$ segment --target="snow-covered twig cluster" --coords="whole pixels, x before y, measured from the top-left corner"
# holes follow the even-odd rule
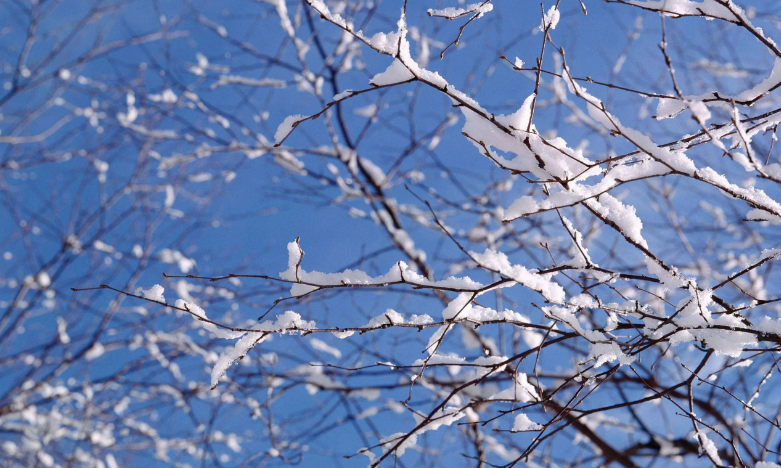
[[[3,104],[13,116],[27,89],[53,80],[52,94],[0,135],[10,149],[0,168],[19,172],[37,165],[86,160],[90,182],[69,195],[73,213],[67,222],[48,221],[33,208],[15,209],[14,189],[2,187],[7,210],[23,228],[6,243],[23,243],[36,267],[16,288],[0,324],[7,366],[17,369],[0,401],[0,427],[16,435],[2,447],[5,464],[121,466],[149,455],[172,465],[247,466],[334,460],[372,466],[694,466],[777,468],[781,455],[779,359],[781,348],[781,158],[775,138],[781,118],[781,52],[773,39],[779,15],[765,6],[738,5],[730,0],[665,0],[551,1],[541,7],[507,2],[395,2],[263,0],[261,41],[246,40],[259,29],[222,26],[218,12],[192,10],[132,39],[98,45],[52,73],[45,58],[32,76],[19,65]],[[225,238],[211,256],[185,247],[209,244],[193,237],[246,215],[211,208],[223,194],[234,209],[246,192],[231,192],[231,182],[251,172],[266,203],[300,207],[304,219],[329,211],[348,244],[318,232],[252,256]],[[192,33],[202,29],[227,49],[173,65],[146,60],[132,71],[141,77],[99,81],[88,64],[114,52],[161,41],[169,48]],[[27,350],[18,344],[44,308],[56,311],[50,343]],[[91,142],[74,149],[57,139],[75,123],[123,143]],[[24,222],[45,225],[56,247],[42,262]],[[598,53],[585,43],[598,43],[601,25],[616,12],[614,42]],[[125,172],[117,171],[129,146],[138,156]],[[96,96],[84,107],[69,85]],[[83,210],[79,201],[92,190],[96,206]],[[326,253],[329,267],[314,269]],[[34,120],[55,122],[40,130]]]

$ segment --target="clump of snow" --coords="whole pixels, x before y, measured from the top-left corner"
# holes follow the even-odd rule
[[[308,342],[313,348],[317,350],[333,356],[338,359],[341,358],[342,354],[340,350],[334,347],[329,345],[323,341],[316,338],[311,338]]]
[[[95,342],[92,346],[84,355],[85,359],[89,361],[97,359],[105,353],[105,348],[101,342]]]
[[[677,269],[673,267],[665,268],[654,259],[646,257],[645,262],[649,272],[650,273],[658,278],[667,289],[672,290],[683,287],[687,284],[687,280],[679,273]]]
[[[543,429],[543,426],[539,424],[534,422],[524,413],[521,413],[515,416],[512,432],[539,431]]]
[[[555,29],[559,21],[560,17],[560,12],[555,4],[553,5],[544,16],[541,24],[539,28],[543,32],[546,28]]]
[[[661,120],[671,118],[676,116],[685,110],[687,104],[683,100],[668,98],[659,98],[658,101],[655,119]]]
[[[590,200],[590,204],[594,209],[614,223],[620,230],[622,234],[635,243],[647,248],[648,246],[641,233],[642,229],[642,221],[636,214],[635,207],[625,205],[608,193],[602,195],[596,200]]]
[[[374,103],[369,105],[354,109],[353,113],[356,115],[368,118],[372,118],[376,115],[378,108]]]
[[[503,219],[506,221],[517,219],[536,212],[540,209],[540,205],[537,202],[534,197],[528,196],[524,196],[517,199],[505,210]]]
[[[774,320],[767,316],[765,316],[760,324],[755,327],[758,331],[769,334],[773,334],[781,336],[781,319]]]
[[[465,8],[448,7],[443,9],[428,9],[427,12],[429,16],[443,17],[449,19],[455,19],[470,14],[475,14],[477,18],[481,18],[484,14],[493,10],[493,4],[482,1],[484,2],[474,3],[469,5]]]
[[[594,366],[596,368],[606,363],[618,360],[621,366],[628,365],[634,362],[638,358],[635,356],[629,356],[624,353],[617,342],[613,341],[607,343],[591,343],[589,358],[597,360]]]
[[[167,249],[162,249],[158,255],[158,259],[164,263],[171,264],[176,264],[182,273],[187,274],[190,270],[194,268],[196,264],[195,260],[189,258],[177,250]]]
[[[736,17],[728,8],[713,0],[704,0],[700,2],[689,0],[628,0],[626,3],[644,8],[650,10],[662,11],[669,16],[689,15],[700,16],[706,15],[709,17],[720,18],[729,21],[735,21]]]
[[[539,400],[539,395],[536,389],[528,382],[528,378],[526,374],[521,372],[516,372],[516,377],[513,385],[506,389],[492,395],[489,399],[492,400],[501,400],[518,401],[524,403]]]
[[[302,120],[305,117],[299,114],[287,116],[280,124],[277,129],[274,136],[275,144],[278,144],[286,138],[293,130],[297,124],[297,122]]]
[[[377,86],[384,86],[408,81],[415,78],[415,76],[402,62],[395,58],[392,63],[388,66],[386,70],[377,74],[370,80],[370,84]]]
[[[696,434],[696,438],[700,444],[700,454],[705,453],[718,467],[723,465],[721,458],[719,457],[718,450],[714,443],[709,439],[705,433],[698,431]]]
[[[377,32],[368,42],[376,49],[389,55],[396,55],[398,51],[399,36],[398,33],[389,33]]]
[[[268,78],[256,79],[234,75],[221,75],[218,81],[211,85],[210,89],[215,89],[222,86],[234,84],[257,87],[262,87],[285,88],[288,84],[282,80]]]
[[[38,272],[35,277],[35,281],[40,288],[44,289],[48,288],[51,284],[51,279],[48,273],[44,269],[43,271]]]
[[[248,332],[235,343],[235,345],[222,353],[215,364],[211,374],[211,384],[212,388],[216,387],[219,381],[226,373],[228,368],[237,361],[244,358],[251,349],[259,343],[263,341],[272,333],[277,333],[281,334],[290,333],[299,333],[316,327],[315,322],[303,320],[298,313],[291,311],[288,311],[278,316],[275,321],[266,321],[256,326],[252,332]]]
[[[165,303],[165,299],[163,294],[165,289],[159,284],[155,284],[150,288],[146,290],[140,290],[146,300],[147,299],[158,302]]]
[[[333,101],[340,101],[349,97],[353,94],[352,90],[348,89],[344,91],[335,95],[334,94]]]
[[[512,265],[506,255],[502,252],[487,249],[484,253],[469,252],[473,259],[482,267],[500,274],[512,279],[523,286],[538,292],[549,302],[562,303],[565,298],[565,293],[563,288],[559,284],[552,281],[547,277],[531,271],[520,265]]]
[[[252,333],[244,336],[236,342],[236,344],[221,354],[215,364],[211,374],[211,387],[215,388],[220,380],[225,374],[231,365],[238,360],[244,358],[249,351],[251,349],[265,338],[265,335]]]
[[[147,96],[151,102],[173,103],[176,103],[178,98],[174,91],[167,87],[161,94],[151,94]]]
[[[196,304],[192,302],[182,299],[178,299],[175,304],[176,308],[189,311],[194,319],[204,328],[217,337],[225,339],[235,339],[240,337],[245,333],[229,330],[218,326],[211,322],[207,316],[205,310]]]
[[[307,271],[300,265],[304,255],[297,241],[288,244],[288,269],[280,273],[280,278],[293,282],[291,289],[291,295],[298,297],[324,287],[333,286],[358,285],[386,285],[390,283],[407,283],[412,285],[458,289],[475,290],[482,288],[481,284],[467,277],[463,278],[451,277],[443,280],[433,281],[427,279],[404,262],[398,262],[391,267],[386,274],[373,277],[364,271],[348,269],[338,273],[325,273],[314,271]]]

